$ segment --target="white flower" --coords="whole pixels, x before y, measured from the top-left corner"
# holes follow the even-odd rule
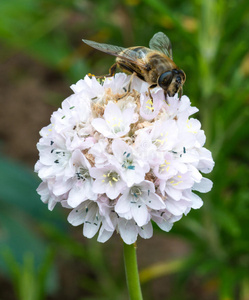
[[[35,166],[35,170],[38,174],[41,179],[44,180],[48,178],[57,177],[70,178],[73,173],[73,168],[71,160],[72,153],[66,147],[66,140],[59,133],[52,138],[48,137],[49,138],[42,138],[37,145],[37,147],[40,153],[40,158],[38,162]]]
[[[149,209],[153,209],[157,210],[165,208],[165,205],[160,196],[155,193],[155,188],[153,184],[149,181],[144,181],[141,183],[133,186],[129,188],[122,192],[122,196],[118,200],[115,207],[115,211],[121,216],[129,220],[133,218],[138,225],[138,226],[142,226],[148,223],[150,219]]]
[[[141,104],[140,113],[141,117],[145,119],[146,120],[151,120],[155,118],[158,114],[163,105],[165,105],[165,101],[163,99],[163,95],[164,91],[160,88],[156,88],[154,92],[152,95],[153,99],[150,99],[150,98],[146,92],[145,93],[141,93],[141,100],[140,98]]]
[[[59,198],[52,193],[49,189],[48,187],[48,183],[46,182],[42,182],[37,189],[37,193],[41,196],[41,199],[44,203],[48,203],[48,209],[51,210],[55,207],[56,203],[63,199]]]
[[[108,144],[108,140],[106,139],[101,139],[96,143],[94,144],[88,152],[90,154],[94,156],[95,160],[95,166],[98,167],[102,167],[108,164],[108,156],[109,156],[106,150],[106,148]]]
[[[92,100],[96,98],[102,98],[105,92],[105,88],[99,82],[95,77],[90,78],[90,77],[86,75],[84,79],[85,80],[79,80],[76,84],[72,85],[71,86],[72,91],[73,90],[75,94],[81,93],[88,97]]]
[[[120,217],[112,210],[110,212],[110,219],[113,225],[113,228],[107,225],[107,226],[103,223],[99,233],[98,239],[98,241],[103,242],[104,242],[110,238],[115,230],[119,233],[121,237],[126,244],[130,244],[134,243],[137,239],[138,235],[145,239],[151,238],[153,234],[153,228],[151,222],[149,222],[145,225],[140,227],[133,219],[128,220],[124,218]]]
[[[162,157],[163,153],[159,151],[157,151],[157,147],[156,146],[153,142],[150,135],[149,134],[146,129],[146,128],[136,131],[137,136],[136,137],[134,146],[137,153],[138,153],[139,157],[141,157],[144,162],[148,162],[151,168],[152,167],[156,165],[162,161]]]
[[[206,173],[210,173],[212,170],[214,166],[214,161],[213,161],[211,152],[205,148],[201,147],[203,148],[198,149],[199,157],[199,161],[197,167],[201,172]]]
[[[176,200],[180,200],[182,195],[182,191],[184,190],[192,187],[194,183],[194,181],[191,177],[189,172],[187,173],[181,174],[179,173],[171,178],[167,180],[161,180],[159,185],[161,193],[164,195],[167,195]]]
[[[176,216],[168,211],[167,209],[163,209],[163,210],[152,211],[151,215],[152,219],[162,230],[167,232],[171,230],[172,227],[174,222],[179,220],[182,216],[181,214],[178,216]]]
[[[154,125],[150,134],[151,139],[153,144],[156,146],[159,151],[168,151],[172,149],[175,145],[177,141],[178,133],[178,129],[175,121],[171,120],[160,122],[162,121],[156,121]]]
[[[83,94],[74,94],[69,97],[65,100],[64,100],[62,104],[62,108],[60,108],[52,114],[51,119],[52,124],[55,124],[55,130],[60,133],[62,132],[67,135],[77,127],[81,129],[81,134],[86,133],[84,134],[88,134],[92,131],[88,127],[89,123],[89,119],[91,116],[91,100]]]
[[[198,109],[196,107],[192,107],[190,101],[188,97],[184,95],[181,97],[181,101],[178,101],[178,97],[177,94],[173,97],[168,97],[167,100],[168,105],[167,106],[167,114],[170,119],[176,119],[184,121],[187,121],[190,115],[194,114],[194,113],[198,112]]]
[[[132,186],[135,183],[139,183],[144,180],[145,174],[149,171],[149,167],[148,163],[143,161],[134,151],[129,145],[120,139],[113,140],[112,146],[113,156],[109,157],[109,161],[116,165],[121,172],[120,174],[123,179],[126,183],[128,187]]]
[[[109,165],[102,168],[91,168],[90,173],[90,174],[95,180],[92,187],[94,193],[104,194],[104,193],[112,200],[118,197],[118,196],[126,184],[125,183],[122,179],[120,175],[120,172],[115,166]]]
[[[122,238],[126,244],[130,244],[134,243],[137,239],[138,235],[145,239],[151,238],[153,233],[153,230],[151,222],[149,222],[143,226],[139,226],[134,220],[127,220],[121,217],[118,221],[118,230]]]
[[[123,111],[121,111],[119,107],[115,104],[110,102],[111,103],[108,103],[105,109],[104,115],[104,119],[100,118],[97,118],[92,121],[92,125],[98,132],[102,133],[105,137],[112,138],[122,137],[123,136],[129,132],[131,123],[133,123],[133,118],[134,108],[128,108]]]
[[[88,199],[92,200],[96,200],[97,198],[97,194],[93,192],[92,188],[93,182],[93,178],[90,176],[89,171],[91,167],[90,163],[88,161],[81,151],[79,149],[75,150],[72,156],[72,160],[75,167],[75,175],[73,179],[72,181],[71,179],[71,188],[67,198],[67,204],[73,208],[77,207],[79,204]]]
[[[40,131],[41,137],[37,146],[39,153],[39,159],[35,166],[35,170],[42,181],[37,190],[43,201],[51,211],[57,203],[70,210],[68,221],[75,226],[83,224],[83,235],[90,238],[98,234],[97,240],[102,243],[107,241],[116,231],[127,244],[134,243],[138,237],[149,238],[153,235],[152,222],[156,223],[161,229],[167,232],[172,228],[174,222],[178,221],[192,209],[198,209],[203,205],[203,201],[194,191],[205,193],[211,190],[212,182],[200,173],[210,173],[214,166],[211,152],[204,147],[206,138],[200,122],[190,116],[199,110],[191,105],[188,96],[182,96],[180,101],[177,95],[165,98],[163,90],[159,87],[150,90],[151,100],[148,92],[149,84],[136,77],[132,79],[130,91],[127,92],[131,77],[121,73],[105,79],[101,84],[95,77],[86,76],[71,87],[74,93],[62,102],[62,107],[52,114],[51,123]]]
[[[79,224],[84,224],[83,235],[89,238],[92,238],[97,232],[98,231],[102,221],[102,217],[100,216],[99,211],[98,204],[95,202],[88,200],[87,200],[71,211],[71,212],[68,217],[68,221],[74,226],[81,225]]]
[[[171,152],[164,152],[164,155],[161,162],[156,164],[153,169],[154,174],[156,175],[159,180],[159,182],[162,180],[167,180],[171,178],[177,174],[178,172],[182,173],[186,173],[188,169],[189,168],[185,165],[187,164],[182,163],[180,159],[176,159],[175,155]]]
[[[125,75],[127,74],[122,73],[118,73],[113,77],[107,77],[103,85],[104,89],[108,91],[109,90],[111,90],[113,94],[117,94],[119,93],[123,94],[127,89],[127,87],[130,81],[128,76]]]

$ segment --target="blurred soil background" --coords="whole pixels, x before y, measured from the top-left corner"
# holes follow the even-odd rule
[[[96,74],[106,74],[114,58],[91,49],[80,41],[84,38],[121,46],[147,45],[153,34],[159,31],[165,32],[172,40],[174,61],[188,74],[184,92],[201,111],[196,116],[200,119],[207,136],[207,148],[212,149],[216,166],[210,177],[215,183],[211,193],[203,196],[204,208],[194,211],[175,224],[173,230],[167,234],[156,229],[153,238],[149,240],[138,239],[138,259],[144,299],[191,300],[249,300],[249,228],[248,224],[249,206],[249,122],[249,86],[248,82],[249,70],[249,4],[247,0],[233,1],[165,1],[153,0],[95,1],[1,0],[0,5],[0,211],[0,300],[88,300],[128,300],[124,273],[121,242],[117,234],[103,245],[83,237],[81,226],[75,228],[66,222],[68,211],[57,207],[50,213],[35,192],[39,182],[32,169],[39,156],[35,145],[39,139],[39,130],[50,123],[50,115],[71,92],[70,86],[90,72]]]

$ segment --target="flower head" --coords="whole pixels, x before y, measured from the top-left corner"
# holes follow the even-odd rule
[[[150,91],[153,99],[148,96],[148,84],[135,77],[131,85],[131,90],[127,93],[130,77],[122,73],[105,79],[101,84],[96,78],[86,77],[72,86],[73,94],[62,102],[62,106],[51,116],[51,124],[41,130],[41,138],[37,145],[40,157],[34,168],[42,180],[37,190],[43,202],[51,209],[58,203],[71,210],[67,219],[74,226],[83,224],[83,235],[91,239],[98,232],[98,241],[105,242],[117,231],[126,244],[134,243],[139,235],[143,238],[149,238],[153,235],[152,222],[156,223],[163,231],[169,231],[175,222],[179,220],[193,208],[196,209],[202,207],[202,199],[193,192],[208,192],[212,187],[212,182],[200,173],[210,173],[214,165],[211,152],[204,147],[205,137],[200,122],[190,116],[199,110],[192,106],[188,97],[183,95],[180,101],[177,96],[165,98],[163,90],[158,87]]]

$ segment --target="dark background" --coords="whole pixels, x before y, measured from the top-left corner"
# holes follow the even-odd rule
[[[191,300],[199,299],[208,300],[249,300],[249,172],[248,168],[249,154],[249,82],[249,0],[209,0],[174,1],[150,0],[97,1],[35,0],[0,0],[0,7],[0,300],[36,300],[49,299],[80,300],[84,299],[107,300],[117,300],[128,299],[122,260],[122,242],[117,234],[103,245],[83,237],[81,227],[73,228],[66,220],[68,212],[58,207],[50,213],[35,192],[40,181],[33,172],[33,166],[39,157],[36,146],[41,128],[49,123],[50,115],[71,92],[70,86],[90,72],[97,75],[106,74],[115,58],[92,49],[81,42],[82,38],[126,47],[138,45],[148,46],[149,39],[158,31],[164,31],[172,41],[174,62],[183,69],[188,77],[183,91],[201,111],[194,116],[201,121],[207,137],[206,147],[212,151],[216,165],[209,177],[214,183],[213,191],[203,196],[204,205],[199,211],[191,211],[188,216],[176,223],[170,233],[163,233],[155,227],[153,239],[147,240],[138,239],[138,258],[144,299]]]

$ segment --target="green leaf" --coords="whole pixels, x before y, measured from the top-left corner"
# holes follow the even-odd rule
[[[32,172],[27,168],[16,162],[10,160],[0,154],[0,201],[1,205],[5,205],[7,210],[8,208],[10,213],[12,211],[14,214],[17,209],[23,213],[28,214],[30,218],[35,219],[42,221],[48,221],[59,226],[63,226],[64,222],[63,222],[62,214],[55,210],[52,214],[47,208],[41,201],[39,196],[36,191],[37,188],[40,182],[33,172]]]

